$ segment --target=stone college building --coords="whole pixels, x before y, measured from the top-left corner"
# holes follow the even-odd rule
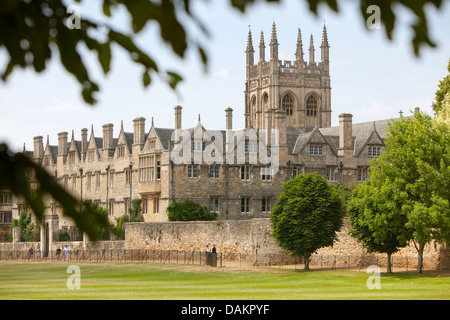
[[[100,134],[92,128],[81,128],[81,140],[76,140],[74,132],[59,132],[57,145],[51,145],[49,138],[35,137],[33,151],[28,152],[32,158],[46,168],[64,188],[83,200],[90,200],[107,209],[111,223],[127,212],[131,199],[140,198],[145,221],[167,221],[166,207],[174,201],[180,202],[190,199],[218,214],[218,219],[235,220],[268,217],[284,182],[302,173],[317,172],[333,184],[355,185],[367,179],[369,168],[368,161],[382,153],[388,120],[354,124],[351,114],[339,114],[339,126],[331,127],[331,91],[329,47],[326,29],[324,25],[320,49],[320,61],[316,61],[316,54],[312,34],[309,42],[308,61],[305,60],[301,31],[299,31],[294,61],[281,61],[278,57],[277,27],[273,24],[268,57],[263,33],[259,40],[259,60],[256,61],[251,30],[249,31],[246,52],[245,106],[245,128],[237,131],[233,126],[233,110],[223,105],[226,130],[212,130],[203,126],[200,118],[195,128],[182,128],[182,106],[174,106],[174,128],[157,128],[152,117],[150,122],[143,117],[133,119],[133,132],[124,132],[123,125],[115,130],[113,124],[104,124]],[[73,222],[65,218],[59,205],[48,198],[44,225],[50,232],[73,227]],[[18,217],[25,204],[6,191],[2,191],[0,207],[2,223],[7,224]]]

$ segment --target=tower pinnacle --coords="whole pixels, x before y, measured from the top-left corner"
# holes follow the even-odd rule
[[[296,47],[296,60],[299,61],[303,61],[303,48],[302,39],[301,30],[302,29],[298,28],[297,49]]]
[[[254,50],[253,46],[252,33],[249,25],[248,39],[246,53],[247,61],[247,65],[253,66],[254,64]]]
[[[263,31],[261,31],[260,46],[259,44],[260,52],[260,62],[264,62],[265,60],[265,48],[266,48],[264,40],[264,35]]]
[[[273,22],[272,29],[272,33],[270,45],[271,53],[271,59],[278,60],[278,46],[279,44],[277,39],[277,35],[276,26],[275,22]]]
[[[309,63],[312,64],[315,62],[314,59],[314,53],[315,49],[314,48],[314,44],[313,35],[311,34],[310,38],[309,55]]]

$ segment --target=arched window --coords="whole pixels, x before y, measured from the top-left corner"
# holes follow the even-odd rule
[[[294,99],[292,95],[288,93],[289,94],[284,95],[282,99],[282,109],[286,112],[288,116],[293,114],[294,100]]]
[[[269,101],[267,93],[265,93],[262,98],[262,105],[263,109],[262,110],[263,112],[268,111],[268,99]]]
[[[317,116],[318,104],[318,100],[316,96],[314,95],[310,95],[307,100],[306,104],[307,116],[311,116],[315,117]]]
[[[252,111],[256,111],[256,98],[254,95],[251,100],[251,109]]]

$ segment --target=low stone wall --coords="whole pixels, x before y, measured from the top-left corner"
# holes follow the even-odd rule
[[[171,250],[203,252],[207,245],[216,245],[217,251],[228,261],[243,261],[258,265],[302,263],[301,259],[292,257],[278,246],[271,235],[272,231],[270,219],[261,218],[249,220],[234,220],[199,222],[152,222],[126,223],[125,241],[73,242],[53,242],[50,247],[49,257],[55,254],[58,247],[62,249],[67,244],[72,252],[100,250],[115,252],[136,250],[161,251]],[[344,225],[338,235],[338,239],[333,246],[320,249],[313,255],[311,264],[342,267],[367,266],[373,264],[382,267],[386,266],[386,254],[368,254],[356,240],[348,235],[349,223],[346,219]],[[426,245],[424,252],[424,269],[433,269],[450,270],[450,247],[435,243]],[[393,255],[393,268],[405,268],[412,270],[416,268],[418,258],[416,250],[412,244]],[[0,249],[1,253],[16,252],[27,252],[31,246],[35,251],[42,244],[39,242],[12,242],[8,243],[0,243]]]
[[[164,222],[126,223],[125,249],[172,250],[200,251],[205,250],[207,244],[215,244],[218,252],[222,253],[229,259],[239,256],[258,264],[277,263],[276,258],[284,259],[284,263],[288,263],[289,255],[277,245],[272,235],[270,219],[254,219],[252,220],[236,220],[197,222]],[[349,221],[345,220],[344,226],[338,234],[338,239],[333,246],[320,249],[312,257],[316,262],[320,256],[320,263],[330,266],[334,264],[341,266],[349,265],[354,266],[375,264],[381,267],[386,266],[386,254],[368,254],[364,248],[352,237],[348,235]],[[425,247],[424,256],[424,269],[450,269],[450,250],[446,245],[430,244]],[[418,256],[414,246],[410,245],[393,255],[394,264],[396,268],[405,268],[414,269],[417,265]],[[296,260],[297,263],[302,261]]]

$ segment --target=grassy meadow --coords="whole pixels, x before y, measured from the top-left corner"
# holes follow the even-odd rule
[[[304,300],[340,299],[348,300],[371,299],[394,300],[433,300],[450,298],[450,278],[449,274],[381,273],[380,289],[368,290],[367,281],[371,273],[343,270],[322,271],[314,270],[306,272],[302,270],[271,268],[213,268],[205,266],[123,263],[72,263],[22,262],[0,261],[0,300],[126,300]],[[66,282],[73,273],[65,273],[70,265],[77,265],[80,269],[80,289],[69,289]]]

